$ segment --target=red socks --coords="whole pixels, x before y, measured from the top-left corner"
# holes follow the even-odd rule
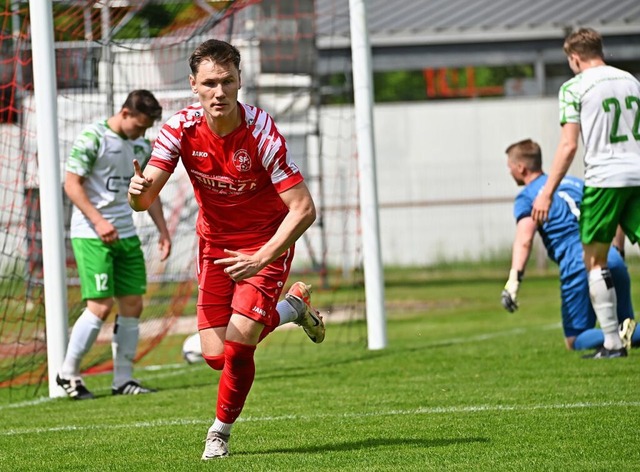
[[[254,354],[256,346],[243,344],[231,341],[225,341],[224,346],[224,357],[223,361],[224,365],[219,383],[217,408],[216,417],[221,421],[228,424],[234,423],[237,418],[240,414],[244,406],[248,394],[251,388],[255,375],[255,369]]]
[[[223,355],[215,356],[211,356],[203,355],[203,358],[208,365],[213,369],[219,371],[223,370],[225,360],[225,356]]]

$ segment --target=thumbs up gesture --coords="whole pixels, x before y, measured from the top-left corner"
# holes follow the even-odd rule
[[[134,195],[140,195],[147,191],[147,190],[151,185],[154,179],[145,177],[143,173],[139,162],[135,159],[133,160],[134,174],[130,181],[129,190],[129,194]]]

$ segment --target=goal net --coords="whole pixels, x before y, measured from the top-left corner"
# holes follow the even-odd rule
[[[346,283],[361,283],[357,198],[357,177],[349,87],[338,90],[323,85],[318,66],[318,27],[330,31],[332,22],[345,20],[331,17],[334,0],[323,2],[307,0],[166,1],[53,1],[54,34],[57,89],[58,132],[61,175],[73,141],[85,125],[116,114],[130,90],[149,89],[163,105],[163,119],[146,134],[153,141],[164,119],[195,100],[188,85],[188,57],[196,46],[210,37],[228,40],[241,49],[243,86],[239,100],[258,105],[273,115],[306,179],[318,207],[319,219],[297,245],[297,260],[293,270],[309,274],[317,289],[331,289]],[[48,151],[36,148],[36,125],[28,2],[6,1],[0,4],[0,194],[0,220],[4,228],[0,238],[0,402],[46,395],[47,370],[41,234],[38,156]],[[137,359],[143,357],[169,333],[196,331],[194,319],[195,309],[194,270],[196,205],[190,183],[184,170],[179,169],[162,192],[165,215],[173,240],[172,256],[164,263],[158,261],[156,228],[146,213],[134,214],[145,254],[149,284],[145,297]],[[70,204],[63,194],[68,304],[68,322],[71,327],[83,309],[76,266],[68,236]],[[81,366],[85,374],[111,369],[111,317]],[[329,317],[352,319],[361,307],[337,299],[329,304]],[[326,95],[344,94],[343,104],[327,106]],[[366,335],[363,327],[347,335],[350,341],[363,341]]]

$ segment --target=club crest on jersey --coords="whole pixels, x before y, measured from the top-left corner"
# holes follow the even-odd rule
[[[235,152],[232,160],[235,167],[238,171],[243,172],[248,172],[251,168],[251,159],[248,152],[244,149],[240,149]]]
[[[138,159],[143,158],[147,155],[148,155],[148,152],[145,147],[139,145],[135,145],[134,144],[133,149],[134,154]]]

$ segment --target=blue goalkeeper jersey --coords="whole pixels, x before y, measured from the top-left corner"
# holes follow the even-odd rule
[[[538,226],[538,231],[541,236],[549,257],[559,265],[561,279],[575,272],[585,270],[582,255],[583,251],[579,231],[579,218],[584,184],[581,179],[570,176],[564,176],[553,197],[547,220],[542,226]],[[531,216],[533,202],[548,178],[546,174],[542,174],[523,189],[515,199],[514,214],[516,221]]]

